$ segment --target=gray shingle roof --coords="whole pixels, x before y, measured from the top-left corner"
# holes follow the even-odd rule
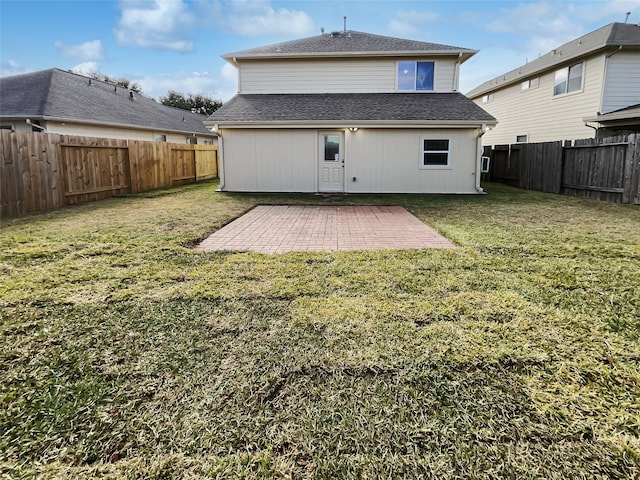
[[[131,96],[127,89],[96,80],[89,81],[88,77],[56,69],[51,69],[20,75],[0,78],[0,117],[50,119],[83,122],[113,126],[125,126],[155,130],[213,135],[202,123],[206,116],[185,110],[165,106],[151,99],[135,93]]]
[[[406,123],[412,125],[423,123],[496,123],[495,119],[472,101],[460,93],[337,93],[333,94],[239,94],[234,97],[208,118],[207,124],[227,124],[242,123],[258,124],[273,123],[333,122],[337,125],[349,126],[355,122],[384,124],[388,123]]]
[[[345,32],[327,33],[320,35],[234,52],[223,55],[226,60],[249,58],[271,58],[301,56],[320,56],[327,55],[336,56],[348,54],[360,56],[390,54],[397,56],[421,54],[451,54],[464,53],[463,58],[467,58],[478,52],[474,50],[452,46],[384,36],[350,30]]]
[[[466,94],[472,99],[508,85],[525,80],[529,77],[539,74],[544,71],[579,59],[602,49],[623,47],[640,47],[640,26],[634,24],[612,23],[571,41],[532,61],[482,84],[476,87]]]

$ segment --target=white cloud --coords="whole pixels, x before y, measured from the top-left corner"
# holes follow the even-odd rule
[[[20,63],[14,60],[10,59],[9,60],[0,64],[0,76],[8,76],[17,75],[23,73],[27,71]]]
[[[610,21],[625,22],[626,13],[630,11],[629,23],[638,23],[640,20],[640,0],[610,0],[605,2],[584,2],[569,4],[568,11],[571,15],[589,21],[600,21],[605,22],[601,25],[603,26]]]
[[[304,11],[285,9],[287,8],[274,9],[269,0],[255,0],[251,1],[241,0],[230,0],[223,2],[213,2],[208,8],[218,13],[214,22],[227,31],[247,36],[272,35],[300,36],[312,34],[316,31],[314,23],[310,16]]]
[[[460,91],[465,94],[486,81],[493,79],[507,72],[512,70],[525,63],[525,59],[521,56],[519,52],[505,48],[498,47],[483,49],[469,60],[461,65],[460,80]]]
[[[389,24],[387,28],[390,34],[404,37],[415,36],[422,32],[424,25],[431,24],[442,20],[442,18],[439,14],[431,12],[421,12],[413,10],[409,11],[401,10],[397,12],[396,16]]]
[[[190,32],[195,22],[195,17],[189,10],[187,5],[181,0],[154,0],[150,2],[130,1],[122,2],[122,13],[114,32],[116,39],[120,44],[137,46],[144,48],[153,48],[177,51],[193,51],[193,43],[190,39]]]
[[[168,74],[150,75],[140,75],[129,79],[141,85],[144,95],[158,99],[167,94],[169,90],[176,91],[184,95],[193,94],[202,94],[219,100],[225,101],[232,97],[237,91],[237,76],[225,74],[226,65],[219,73],[201,72],[180,72]]]
[[[525,54],[534,58],[539,54],[543,54],[564,43],[583,34],[583,27],[568,16],[566,12],[559,10],[559,4],[544,2],[522,3],[511,9],[501,9],[499,17],[488,24],[487,29],[493,33],[517,34],[521,38],[525,39]],[[514,44],[515,49],[521,47]]]
[[[104,49],[101,40],[94,40],[74,45],[66,45],[60,42],[55,42],[54,45],[62,57],[70,58],[87,61],[96,61],[104,59]]]
[[[89,62],[84,62],[75,66],[71,68],[71,71],[78,74],[89,76],[93,73],[99,72],[99,64],[96,62]]]

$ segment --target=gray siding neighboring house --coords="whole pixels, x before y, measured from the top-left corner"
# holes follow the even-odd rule
[[[482,84],[467,93],[468,97],[497,118],[500,123],[483,137],[483,144],[489,145],[591,138],[598,135],[640,131],[640,120],[635,109],[624,112],[626,122],[623,129],[610,128],[617,126],[607,115],[622,111],[640,103],[640,25],[613,23],[573,40],[532,61]],[[596,135],[596,130],[603,127],[607,128]]]
[[[387,193],[409,192],[424,193],[480,193],[480,137],[486,129],[496,123],[494,118],[458,91],[460,64],[475,54],[475,50],[346,30],[222,55],[239,70],[238,94],[204,122],[220,134],[221,189],[227,191]]]
[[[0,78],[0,127],[18,130],[31,130],[70,135],[153,141],[166,141],[176,143],[215,143],[217,137],[202,124],[206,116],[188,111],[165,106],[151,99],[122,87],[54,68],[47,70]]]

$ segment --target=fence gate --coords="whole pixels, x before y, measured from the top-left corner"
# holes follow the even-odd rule
[[[128,149],[126,141],[116,141],[114,145],[84,145],[72,143],[60,143],[60,157],[62,168],[62,183],[65,200],[64,204],[75,204],[104,199],[120,194],[129,193],[131,184]]]
[[[171,148],[171,172],[170,179],[171,185],[180,185],[196,182],[196,152],[193,150],[189,150],[177,148]]]

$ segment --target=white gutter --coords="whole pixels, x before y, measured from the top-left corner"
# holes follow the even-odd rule
[[[462,52],[460,52],[458,56],[458,58],[455,65],[453,82],[454,90],[455,91],[459,91],[459,71],[461,63],[462,56]]]
[[[409,129],[424,128],[477,128],[479,120],[473,121],[440,121],[436,120],[430,121],[375,121],[357,120],[351,121],[340,119],[342,120],[325,120],[312,122],[308,120],[292,121],[272,121],[250,122],[220,122],[224,128],[259,128],[263,129],[286,128],[300,128],[304,129],[315,128],[347,128],[351,127],[366,128],[405,128]],[[487,122],[482,125],[495,126],[498,122]],[[205,122],[205,125],[212,125],[212,122]]]
[[[218,174],[220,181],[219,187],[217,191],[224,191],[225,184],[224,169],[224,144],[223,135],[216,124],[215,129],[217,131],[218,139]]]
[[[478,193],[485,193],[480,184],[481,182],[481,159],[483,151],[481,137],[490,129],[486,124],[482,124],[480,131],[477,137],[477,155],[475,173],[474,171],[475,179],[475,188]]]

